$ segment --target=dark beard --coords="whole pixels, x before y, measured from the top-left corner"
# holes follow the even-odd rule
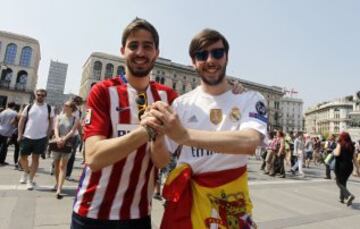
[[[199,71],[198,69],[197,71],[200,76],[202,80],[202,82],[203,82],[207,85],[211,86],[215,86],[221,83],[224,79],[225,77],[226,67],[225,65],[218,79],[214,81],[210,81],[205,77],[203,77]]]
[[[155,62],[154,60],[150,65],[149,68],[145,69],[133,69],[129,63],[129,59],[127,62],[127,68],[131,74],[132,75],[135,77],[142,78],[148,76],[152,69],[153,69]]]

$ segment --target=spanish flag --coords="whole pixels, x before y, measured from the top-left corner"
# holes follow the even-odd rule
[[[167,201],[163,218],[162,220],[161,229],[203,229],[207,228],[211,229],[215,228],[222,229],[228,228],[235,229],[247,229],[256,228],[256,224],[251,220],[252,204],[249,196],[247,171],[246,167],[213,172],[210,172],[193,175],[191,168],[188,164],[181,164],[170,173],[164,186],[163,195]]]

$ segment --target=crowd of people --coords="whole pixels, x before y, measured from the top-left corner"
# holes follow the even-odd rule
[[[313,163],[315,167],[324,166],[325,170],[324,179],[331,179],[331,171],[333,171],[338,186],[340,190],[340,201],[342,204],[346,200],[346,205],[351,205],[355,197],[346,188],[346,184],[351,174],[355,176],[360,176],[360,140],[353,141],[347,132],[342,132],[337,136],[334,134],[330,135],[324,142],[317,136],[311,136],[302,132],[295,133],[291,132],[285,134],[280,130],[268,133],[268,142],[266,148],[260,148],[259,153],[263,160],[260,170],[264,170],[264,174],[271,176],[277,176],[280,178],[286,178],[286,171],[292,175],[304,178],[306,175],[303,168],[310,168],[310,164]]]
[[[70,179],[73,166],[70,162],[68,164],[69,159],[74,158],[80,139],[79,130],[81,134],[81,126],[80,124],[81,116],[80,112],[83,100],[77,96],[68,101],[66,101],[60,109],[56,109],[48,104],[46,102],[47,91],[43,89],[37,89],[34,94],[34,99],[33,103],[20,107],[12,102],[8,102],[8,108],[0,113],[0,165],[4,166],[9,164],[6,160],[7,152],[10,145],[14,144],[14,168],[21,171],[20,183],[26,185],[26,189],[33,190],[36,184],[34,180],[39,166],[40,158],[52,157],[54,170],[54,192],[56,192],[56,198],[60,199],[63,197],[62,188],[65,178]]]
[[[226,69],[229,57],[230,46],[226,38],[217,30],[205,29],[194,36],[189,46],[190,59],[201,80],[201,84],[192,91],[180,96],[171,88],[150,80],[150,73],[159,55],[159,35],[154,26],[144,19],[136,18],[123,31],[120,50],[126,64],[126,76],[116,77],[96,83],[92,88],[87,99],[86,115],[81,112],[82,100],[77,97],[70,101],[66,101],[61,112],[55,112],[45,101],[46,91],[42,89],[36,90],[34,103],[26,106],[19,112],[13,111],[13,104],[0,114],[0,163],[5,166],[6,148],[11,143],[21,145],[14,148],[19,151],[20,159],[14,163],[23,170],[20,181],[31,191],[34,187],[34,178],[39,165],[39,157],[49,150],[53,158],[54,184],[53,190],[59,200],[62,196],[62,187],[66,177],[70,177],[77,147],[84,139],[84,169],[80,179],[73,207],[71,229],[100,228],[151,228],[151,201],[156,187],[155,197],[167,199],[161,228],[212,228],[220,225],[227,228],[257,228],[252,216],[252,203],[249,196],[247,165],[249,155],[253,155],[258,147],[268,144],[261,154],[264,160],[261,167],[267,175],[285,178],[288,171],[302,177],[306,176],[302,167],[308,168],[312,162],[317,165],[326,161],[326,178],[331,179],[331,170],[334,166],[341,201],[349,205],[355,198],[346,188],[346,183],[353,170],[356,155],[349,135],[341,134],[337,143],[333,135],[324,146],[319,138],[297,133],[296,136],[279,131],[267,134],[268,116],[265,98],[258,92],[237,89],[238,85],[231,85],[226,78]],[[160,197],[160,178],[156,179],[160,169],[169,172]],[[355,173],[360,172],[357,164]],[[178,163],[175,167],[174,157]],[[28,159],[31,155],[31,165]],[[54,136],[48,141],[50,135]]]

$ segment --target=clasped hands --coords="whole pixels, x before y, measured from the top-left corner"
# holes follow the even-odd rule
[[[149,127],[156,131],[158,137],[166,135],[175,142],[179,144],[183,144],[188,138],[188,133],[186,129],[182,124],[178,116],[174,110],[166,103],[161,101],[157,101],[147,107],[145,112],[141,117],[140,125],[145,127]]]

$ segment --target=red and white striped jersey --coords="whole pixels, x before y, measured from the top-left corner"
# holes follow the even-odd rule
[[[109,220],[121,220],[142,218],[150,215],[151,205],[151,200],[154,188],[154,181],[156,172],[148,151],[148,144],[144,144],[135,151],[131,153],[124,159],[95,172],[94,172],[86,165],[80,180],[73,209],[78,215],[89,218]],[[95,85],[92,89],[87,100],[88,111],[85,120],[84,135],[85,139],[91,136],[100,135],[109,138],[122,136],[137,127],[139,123],[138,118],[138,108],[136,103],[137,91],[128,84],[117,85],[104,81]],[[175,91],[163,85],[151,81],[149,86],[146,92],[148,100],[148,104],[159,100],[166,101],[171,104],[177,96]]]

